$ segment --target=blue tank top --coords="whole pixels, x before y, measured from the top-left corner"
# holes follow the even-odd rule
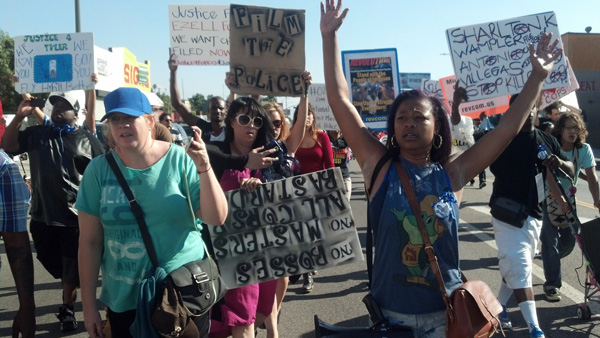
[[[404,314],[421,314],[444,310],[445,307],[437,280],[429,265],[418,223],[411,208],[394,165],[392,163],[381,185],[370,203],[370,216],[373,229],[375,250],[371,293],[382,308]],[[421,208],[422,216],[437,257],[448,294],[461,285],[458,249],[458,205],[452,191],[448,176],[440,164],[434,163],[422,168],[400,158],[407,172]],[[434,212],[434,204],[439,201],[436,207]]]

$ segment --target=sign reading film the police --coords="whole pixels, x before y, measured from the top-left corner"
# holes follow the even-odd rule
[[[562,48],[555,12],[548,12],[538,14],[468,26],[447,29],[446,33],[455,74],[461,87],[466,88],[469,100],[478,100],[512,94],[520,93],[532,69],[529,50],[529,42],[536,46],[542,33],[553,33],[553,39],[560,39],[556,48]],[[544,89],[567,86],[569,82],[567,67],[564,56],[562,54],[556,61],[551,73],[544,82]]]
[[[85,90],[95,88],[90,76],[94,71],[94,42],[92,33],[71,33],[69,34],[44,34],[17,36],[14,39],[14,50],[15,72],[18,80],[15,84],[16,91],[20,93],[36,93],[61,92],[75,90]]]
[[[363,255],[348,200],[345,197],[345,187],[339,167],[275,181],[260,185],[252,194],[243,189],[226,192],[230,212],[223,226],[209,226],[214,255],[219,264],[221,274],[229,288],[233,288],[337,266],[343,264],[362,261]]]
[[[238,93],[245,94],[279,96],[301,96],[305,90],[305,85],[301,75],[305,68],[305,10],[280,9],[254,6],[236,5],[232,4],[230,11],[230,67],[234,77],[239,86],[234,90]]]

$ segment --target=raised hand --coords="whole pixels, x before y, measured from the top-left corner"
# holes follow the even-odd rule
[[[210,163],[208,153],[206,149],[206,146],[201,137],[203,132],[196,126],[192,126],[193,134],[192,139],[187,147],[186,152],[194,161],[198,171],[204,171],[210,168]]]
[[[529,43],[530,59],[532,66],[532,71],[540,76],[547,77],[550,73],[555,62],[562,53],[563,49],[555,49],[558,43],[558,39],[551,43],[552,37],[552,33],[543,33],[540,37],[537,47],[534,49],[533,44]]]
[[[235,77],[233,73],[231,72],[226,72],[225,84],[231,92],[232,91],[240,86],[239,85],[235,80]]]
[[[323,34],[335,32],[340,27],[344,20],[347,14],[349,9],[347,8],[342,11],[342,0],[338,0],[337,7],[335,4],[335,0],[326,0],[325,3],[321,2],[321,18],[320,25],[321,33]]]
[[[170,71],[172,72],[176,72],[178,68],[178,65],[177,65],[175,53],[171,51],[170,47],[169,49],[169,55],[168,66]]]
[[[310,72],[306,70],[301,73],[302,77],[305,83],[307,88],[312,84],[312,76]]]

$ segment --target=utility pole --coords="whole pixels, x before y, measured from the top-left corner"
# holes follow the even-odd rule
[[[76,31],[77,33],[81,32],[80,17],[80,4],[79,0],[75,0],[75,19]]]

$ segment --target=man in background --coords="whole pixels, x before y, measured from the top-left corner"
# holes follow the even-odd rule
[[[36,326],[34,293],[33,262],[29,236],[27,229],[27,214],[31,197],[29,190],[21,174],[17,165],[8,154],[0,150],[0,198],[0,236],[4,240],[5,249],[15,283],[19,302],[19,308],[13,321],[12,330],[12,336],[17,337],[21,336],[25,338],[34,337]]]
[[[77,211],[73,208],[83,172],[93,157],[103,154],[103,146],[96,137],[76,124],[77,115],[80,105],[76,96],[69,92],[52,94],[48,99],[53,106],[51,117],[52,124],[33,126],[19,132],[24,119],[35,111],[36,115],[40,113],[38,107],[32,107],[30,99],[24,99],[18,107],[14,118],[5,131],[1,143],[4,150],[12,155],[16,155],[27,152],[30,161],[32,196],[30,229],[38,259],[49,273],[55,278],[61,280],[62,288],[62,304],[57,311],[61,331],[72,331],[78,328],[73,306],[76,299],[79,283],[77,254],[78,250],[79,228]]]

